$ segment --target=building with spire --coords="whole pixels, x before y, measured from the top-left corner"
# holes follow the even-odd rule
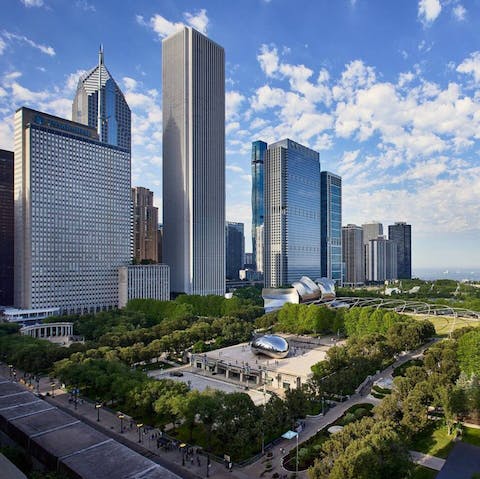
[[[122,92],[104,64],[104,56],[103,47],[101,46],[99,52],[97,65],[80,77],[72,107],[72,121],[85,124],[96,129],[100,140],[111,145],[130,150],[131,146],[131,112]]]

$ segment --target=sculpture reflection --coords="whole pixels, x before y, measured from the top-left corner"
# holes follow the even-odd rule
[[[253,353],[257,354],[261,354],[277,359],[281,359],[287,357],[289,352],[289,343],[283,338],[279,336],[275,335],[265,335],[256,338],[252,341],[251,345],[251,349]]]

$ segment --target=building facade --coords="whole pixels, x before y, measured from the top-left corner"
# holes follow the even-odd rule
[[[148,261],[158,262],[158,208],[153,205],[153,192],[146,188],[140,187],[134,187],[131,191],[132,196],[133,218],[133,249],[135,262]]]
[[[10,151],[0,150],[0,305],[7,306],[13,305],[14,264],[14,159],[14,153]]]
[[[58,307],[63,314],[93,312],[116,307],[118,303],[118,267],[131,261],[131,183],[130,150],[99,142],[96,130],[87,126],[26,108],[20,108],[15,115],[15,168],[14,189],[15,193],[14,306],[25,309]]]
[[[342,244],[342,180],[340,176],[327,171],[322,171],[320,177],[321,187],[321,276],[334,280],[337,284],[341,285],[343,281]]]
[[[362,227],[353,224],[349,224],[346,226],[342,227],[342,259],[345,266],[345,270],[344,283],[351,286],[355,286],[363,284],[365,281],[365,260],[364,255],[363,232]]]
[[[369,241],[368,250],[367,280],[371,282],[383,282],[387,280],[393,280],[397,279],[397,246],[395,242],[387,239],[384,236],[380,236]]]
[[[163,248],[163,225],[158,225],[157,236],[157,262],[159,263],[163,263],[163,252],[162,254]]]
[[[265,287],[270,288],[288,285],[306,275],[313,278],[319,278],[321,271],[320,238],[320,167],[319,153],[289,139],[270,144],[265,154],[264,175],[264,211],[265,215],[264,232],[264,269]]]
[[[163,222],[164,228],[163,261],[171,267],[171,290],[176,293],[224,295],[225,289],[225,60],[223,48],[192,28],[185,28],[163,40],[163,106]]]
[[[123,266],[118,269],[118,281],[119,297],[118,308],[124,308],[131,299],[153,299],[167,301],[170,299],[170,270],[167,264],[156,264],[154,265],[135,265]]]
[[[256,231],[255,239],[256,243],[256,271],[263,274],[264,270],[264,225],[262,224],[261,226],[257,226]]]
[[[365,264],[364,268],[365,274],[365,278],[368,280],[370,276],[368,268],[369,268],[370,258],[369,259],[370,250],[369,243],[370,245],[370,240],[378,238],[379,236],[383,236],[383,227],[382,223],[376,222],[372,222],[370,223],[362,224],[363,233],[364,251]]]
[[[103,47],[99,52],[98,65],[93,68],[83,75],[79,80],[75,97],[72,106],[72,120],[96,128],[100,141],[129,150],[131,146],[131,112],[122,92],[104,64]]]
[[[252,236],[252,249],[253,259],[252,263],[258,267],[257,252],[259,240],[257,238],[258,228],[264,225],[264,163],[265,155],[268,145],[262,141],[256,141],[252,143],[252,208],[252,228],[251,232]]]
[[[244,267],[245,251],[244,224],[235,222],[226,222],[226,279],[239,279],[239,271]]]
[[[411,237],[411,225],[404,222],[395,222],[395,224],[388,226],[389,239],[393,241],[397,244],[397,273],[398,279],[411,279],[412,275],[412,260]]]

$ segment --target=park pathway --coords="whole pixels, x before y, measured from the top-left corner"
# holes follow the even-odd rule
[[[444,465],[447,460],[439,458],[438,457],[425,454],[415,451],[409,451],[410,456],[413,463],[438,471],[440,471]]]

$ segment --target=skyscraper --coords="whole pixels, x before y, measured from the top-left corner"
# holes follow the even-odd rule
[[[264,238],[265,242],[264,253],[264,269],[265,284],[267,288],[288,285],[306,275],[315,279],[320,276],[321,269],[320,246],[320,167],[319,153],[288,139],[269,145],[265,155],[264,176],[264,211],[265,215]]]
[[[229,279],[239,279],[239,270],[243,269],[245,252],[244,224],[235,222],[226,222],[226,277]]]
[[[258,273],[263,273],[264,269],[264,224],[256,227],[255,239],[256,243],[256,262],[255,266]]]
[[[142,187],[132,187],[133,225],[134,259],[138,262],[149,260],[155,262],[158,260],[158,208],[153,205],[153,192],[146,188]]]
[[[225,289],[225,61],[223,48],[192,28],[186,27],[163,40],[163,186],[164,262],[171,267],[171,290],[176,293],[224,295]]]
[[[363,234],[364,252],[365,264],[364,268],[365,272],[365,277],[368,281],[370,277],[368,267],[369,269],[370,257],[369,259],[370,249],[369,244],[370,240],[378,238],[379,236],[383,236],[383,227],[382,223],[376,222],[372,222],[370,223],[362,224]]]
[[[123,94],[104,64],[103,48],[100,47],[98,65],[93,68],[83,75],[79,80],[75,97],[72,106],[72,120],[96,128],[100,141],[129,150],[131,146],[131,112]]]
[[[367,280],[373,282],[382,282],[386,280],[392,280],[397,279],[397,246],[395,242],[387,239],[385,236],[381,236],[370,240],[367,248],[368,252],[367,275]]]
[[[96,130],[87,126],[23,107],[15,113],[15,176],[14,183],[15,199],[14,292],[15,306],[25,309],[57,307],[64,313],[94,312],[118,306],[118,267],[131,262],[131,185],[130,150],[100,142]]]
[[[349,224],[346,226],[342,227],[342,258],[345,265],[345,273],[344,282],[349,285],[354,286],[362,284],[365,282],[365,264],[364,255],[363,232],[362,227],[353,224]]]
[[[14,260],[13,262],[14,247],[14,153],[6,150],[0,150],[0,305],[7,306],[13,305]]]
[[[397,271],[398,279],[411,279],[412,275],[411,237],[411,225],[404,222],[395,222],[395,225],[388,225],[389,239],[394,241],[397,245]]]
[[[321,202],[321,276],[335,280],[336,283],[341,285],[343,281],[342,276],[342,191],[342,180],[340,176],[327,171],[322,171],[320,176]]]
[[[257,252],[258,244],[257,235],[258,227],[263,226],[264,222],[264,163],[265,153],[267,149],[267,143],[260,141],[256,141],[252,143],[252,228],[251,232],[252,238],[252,242],[253,264],[257,265],[257,271],[258,269]]]

